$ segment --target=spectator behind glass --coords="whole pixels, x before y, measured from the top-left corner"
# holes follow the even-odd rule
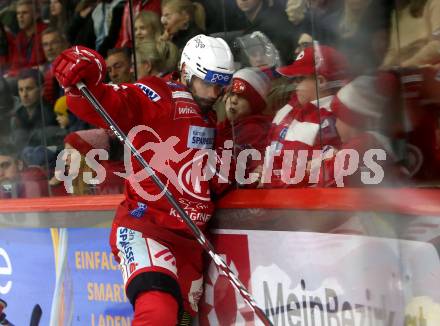
[[[50,65],[60,53],[68,47],[68,43],[64,35],[59,29],[55,29],[50,27],[44,30],[41,37],[42,45],[47,63],[50,67]]]
[[[436,64],[440,62],[440,1],[436,0],[399,0],[397,6],[392,15],[392,26],[390,40],[390,46],[383,62],[383,67],[388,68],[394,66],[408,67],[415,66],[420,66],[428,64]]]
[[[226,120],[217,124],[216,137],[216,148],[221,148],[225,147],[225,141],[229,140],[233,141],[233,154],[239,165],[245,162],[241,159],[236,159],[242,150],[256,149],[260,154],[260,159],[247,160],[245,169],[246,173],[253,171],[257,166],[262,165],[266,146],[267,132],[271,125],[272,116],[263,115],[262,113],[267,105],[266,98],[269,92],[271,84],[268,76],[256,68],[244,68],[234,73],[230,88],[225,97]],[[245,178],[249,178],[246,174]]]
[[[199,3],[188,0],[165,0],[162,4],[162,14],[161,21],[164,28],[164,32],[162,36],[162,40],[171,41],[177,46],[179,50],[182,50],[188,40],[194,36],[199,34],[203,34],[205,30],[205,12],[203,6]]]
[[[265,0],[235,0],[238,7],[246,16],[246,25],[244,31],[245,35],[255,31],[259,31],[265,34],[277,48],[280,53],[283,63],[291,62],[293,58],[294,46],[297,41],[292,25],[288,20],[285,12],[280,12],[273,8],[270,8]]]
[[[158,41],[163,33],[163,29],[162,25],[160,21],[160,17],[154,12],[148,11],[142,11],[138,13],[135,19],[134,25],[135,39],[136,43],[147,40],[151,40]]]
[[[293,25],[298,36],[297,43],[297,47],[295,50],[295,54],[296,56],[301,52],[307,47],[312,45],[312,41],[311,16],[311,10],[316,10],[313,8],[311,9],[306,0],[287,0],[285,11],[287,15],[289,20]],[[316,15],[316,11],[314,14]]]
[[[5,143],[0,143],[0,199],[11,198],[33,198],[37,197],[48,196],[48,184],[47,173],[40,167],[25,167],[23,161],[18,158],[16,154],[16,149],[9,144]]]
[[[344,0],[339,9],[332,14],[324,16],[317,25],[316,38],[323,44],[333,47],[337,49],[350,59],[351,70],[356,74],[361,74],[373,71],[380,65],[387,47],[389,24],[389,14],[388,3],[381,0]]]
[[[14,144],[16,144],[17,148],[21,149],[25,146],[37,146],[43,144],[43,130],[48,131],[46,126],[57,126],[55,115],[48,105],[42,102],[41,97],[41,89],[39,82],[42,80],[38,70],[22,70],[18,77],[18,89],[20,101],[20,106],[14,113],[11,120],[11,136]]]
[[[298,55],[308,47],[312,46],[313,44],[313,40],[312,36],[306,33],[302,33],[304,34],[301,34],[298,40],[297,46],[295,50],[295,55]]]
[[[129,48],[116,48],[108,51],[106,62],[108,75],[112,83],[116,84],[133,82],[134,80],[131,72],[132,66],[131,54]]]
[[[64,135],[71,132],[82,130],[90,129],[90,125],[83,121],[78,118],[69,111],[67,104],[66,96],[61,96],[56,102],[54,106],[54,112],[56,116],[56,119],[60,128],[64,130]]]
[[[103,194],[122,193],[124,184],[124,179],[113,172],[124,172],[124,167],[123,162],[111,160],[111,154],[110,156],[112,142],[110,137],[106,130],[102,129],[91,129],[74,132],[67,135],[64,140],[66,150],[77,150],[71,154],[66,151],[62,157],[65,162],[66,169],[70,169],[72,160],[79,160],[79,172],[77,177],[72,181],[73,191],[73,195]],[[94,171],[86,162],[85,156],[93,149],[100,149],[109,154],[106,159],[98,159],[95,154],[95,159],[100,166],[95,167]],[[90,172],[96,175],[96,167],[106,172],[99,184],[89,184],[85,182],[83,177],[85,172]],[[49,182],[50,186],[55,186],[61,184],[60,178],[55,175]],[[63,173],[66,171],[55,171],[55,174],[59,173]]]
[[[257,31],[252,33],[237,37],[234,43],[239,52],[233,55],[241,64],[244,67],[250,66],[259,68],[267,74],[271,80],[271,89],[267,97],[267,105],[265,113],[273,114],[279,109],[287,103],[294,88],[291,82],[275,71],[281,64],[280,54],[274,45],[262,32]],[[216,108],[219,120],[223,120],[222,114],[224,110],[219,104]]]
[[[45,57],[41,42],[41,33],[47,26],[39,20],[38,11],[34,11],[34,4],[28,0],[19,0],[17,3],[17,7],[16,11],[17,19],[20,30],[16,37],[16,50],[14,58],[12,58],[12,66],[9,72],[9,76],[17,76],[19,69],[35,67],[45,62]]]
[[[391,141],[384,133],[384,117],[389,104],[389,98],[380,92],[378,88],[379,83],[376,77],[368,76],[360,76],[339,90],[332,102],[331,108],[336,118],[335,125],[342,142],[341,147],[337,150],[354,150],[359,156],[360,165],[353,174],[341,178],[341,169],[346,169],[348,165],[348,159],[346,155],[344,164],[335,164],[337,151],[334,152],[332,157],[326,159],[323,164],[323,170],[320,175],[320,185],[329,186],[337,187],[346,186],[356,187],[374,185],[389,186],[406,177],[405,169],[397,164],[397,157],[392,147]],[[365,159],[365,152],[372,149],[385,155],[376,154],[380,159],[374,162],[375,172],[380,168],[383,172],[383,177],[377,172],[369,173],[368,177],[361,176],[364,172],[373,170]],[[319,162],[318,167],[322,165]]]
[[[223,33],[223,36],[227,42],[224,32],[231,31],[237,31],[242,29],[244,25],[244,15],[241,11],[237,10],[235,2],[230,0],[224,1],[219,2],[218,0],[196,0],[203,5],[206,15],[206,33],[207,35],[215,33]]]
[[[54,106],[54,112],[56,116],[56,119],[61,129],[67,129],[69,122],[68,109],[66,96],[63,96],[58,99],[57,100]]]
[[[123,47],[132,47],[131,26],[131,17],[136,17],[139,12],[146,11],[151,11],[155,13],[160,16],[161,14],[161,0],[151,0],[147,1],[139,0],[133,0],[133,11],[131,16],[130,11],[129,2],[127,1],[124,8],[122,20],[122,24],[117,43],[114,47],[118,48]]]
[[[0,76],[0,142],[4,139],[9,137],[11,129],[10,128],[10,123],[12,115],[14,111],[19,105],[19,101],[17,97],[13,96],[8,83],[4,78]]]
[[[52,68],[52,63],[59,54],[68,47],[68,43],[64,35],[58,30],[49,27],[43,31],[42,36],[42,43],[47,62],[43,67],[43,98],[48,104],[53,105],[57,99],[64,94],[64,90],[60,87],[56,79],[54,78]]]
[[[69,4],[72,3],[68,0],[50,0],[50,4],[49,8],[50,12],[49,19],[49,27],[59,31],[61,33],[65,33],[70,22],[73,12],[73,8],[69,8]]]
[[[117,41],[117,35],[121,29],[124,0],[114,0],[97,2],[96,0],[83,0],[78,3],[75,10],[75,14],[70,24],[67,29],[67,36],[68,40],[71,45],[83,45],[95,49],[102,55],[106,55],[108,50],[114,47]]]
[[[90,48],[94,48],[96,39],[93,22],[92,15],[93,10],[97,4],[97,0],[81,0],[76,6],[74,15],[67,29],[67,36],[68,40],[71,45],[83,45]]]
[[[289,20],[294,26],[301,24],[306,17],[308,10],[307,1],[305,0],[287,0],[285,10]]]
[[[162,77],[169,73],[171,73],[177,69],[177,65],[179,58],[179,52],[177,48],[173,43],[164,41],[144,41],[136,45],[136,55],[138,74],[138,79],[140,79],[149,76],[155,76]]]
[[[312,159],[313,150],[320,150],[336,148],[340,145],[340,140],[335,127],[335,118],[330,108],[330,104],[335,94],[344,84],[349,77],[348,72],[348,63],[346,58],[334,49],[326,46],[314,46],[305,49],[291,65],[279,68],[278,72],[285,76],[297,79],[296,91],[289,102],[277,112],[272,122],[272,126],[269,132],[270,151],[266,154],[266,159],[264,187],[300,187],[309,186],[309,180],[301,176],[305,170],[307,161]],[[290,158],[286,155],[290,151],[292,160],[289,169],[283,166],[283,161]]]
[[[243,66],[249,66],[258,68],[264,70],[279,67],[281,63],[279,52],[271,41],[261,32],[257,31],[250,34],[244,35],[236,38],[235,44],[238,49],[237,58]]]
[[[0,75],[2,76],[8,73],[10,67],[11,61],[14,57],[14,52],[16,51],[15,44],[15,40],[14,35],[5,29],[4,25],[0,21]]]
[[[298,41],[302,34],[312,35],[311,9],[307,0],[287,0],[285,11],[289,20],[293,26],[294,34],[294,40]],[[315,16],[315,22],[317,18],[320,18]],[[315,15],[318,13],[314,12]]]
[[[92,17],[94,28],[94,32],[96,37],[94,49],[96,49],[101,55],[106,55],[108,50],[113,48],[117,41],[117,36],[121,28],[124,5],[124,0],[107,0],[103,1],[99,1],[92,13]]]
[[[3,24],[6,30],[7,30],[15,35],[18,33],[19,29],[17,20],[16,15],[16,1],[10,0],[5,0],[1,2],[0,3],[0,20],[1,24]]]

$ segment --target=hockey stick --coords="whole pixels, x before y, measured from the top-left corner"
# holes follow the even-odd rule
[[[36,304],[33,309],[32,311],[30,323],[30,326],[38,326],[40,322],[41,316],[42,318],[42,310],[40,305],[38,304]]]
[[[0,325],[13,326],[14,326],[13,324],[9,322],[6,318],[6,314],[3,312],[7,306],[7,302],[1,299],[0,300]]]
[[[213,246],[198,227],[189,217],[163,183],[156,175],[149,165],[122,131],[116,124],[99,102],[92,94],[84,83],[80,82],[76,84],[76,86],[97,112],[104,120],[115,135],[123,144],[127,145],[135,158],[142,166],[146,170],[153,181],[161,191],[163,191],[168,201],[179,214],[191,231],[204,250],[208,253],[214,262],[227,277],[231,283],[236,289],[262,322],[267,326],[273,325],[261,308],[259,308],[250,293],[221,257],[214,250]]]

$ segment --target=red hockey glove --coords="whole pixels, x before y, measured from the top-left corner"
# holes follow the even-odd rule
[[[60,85],[65,89],[66,93],[69,93],[73,95],[78,95],[79,93],[75,84],[81,81],[91,88],[95,87],[103,81],[106,69],[105,62],[101,55],[95,51],[83,46],[75,46],[62,52],[56,59],[53,64],[53,68],[54,74]]]

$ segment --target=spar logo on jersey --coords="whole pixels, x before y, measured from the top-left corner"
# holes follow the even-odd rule
[[[213,148],[215,132],[215,128],[211,128],[196,126],[190,126],[189,130],[188,135],[187,147],[197,149],[209,149]]]
[[[156,102],[160,100],[161,98],[157,92],[156,92],[148,86],[141,83],[135,83],[135,85],[139,87],[147,96],[151,101]]]

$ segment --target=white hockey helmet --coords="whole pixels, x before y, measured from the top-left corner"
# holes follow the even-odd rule
[[[185,66],[185,78],[188,84],[190,83],[192,77],[196,76],[205,81],[214,84],[218,84],[224,86],[228,85],[232,79],[232,75],[234,72],[234,61],[232,53],[227,43],[222,39],[199,34],[188,41],[185,46],[181,55],[180,70],[182,70],[183,63]]]

